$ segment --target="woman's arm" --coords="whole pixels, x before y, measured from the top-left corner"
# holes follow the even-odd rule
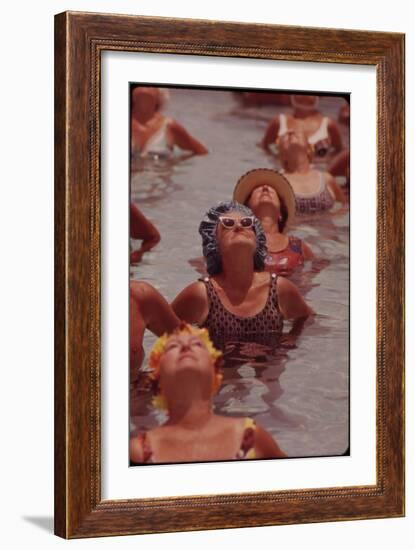
[[[171,304],[174,312],[180,319],[189,323],[202,323],[208,315],[209,307],[205,284],[200,281],[193,283],[180,292]]]
[[[153,287],[149,283],[134,281],[130,281],[130,293],[135,303],[137,303],[138,308],[145,325],[155,335],[160,336],[166,332],[169,333],[179,326],[180,321],[173,311],[171,307],[161,294]]]
[[[343,191],[337,183],[332,175],[326,172],[326,182],[329,189],[331,193],[334,197],[336,201],[341,203],[341,207],[336,210],[331,210],[331,215],[337,216],[345,213],[348,209],[348,204],[346,196]]]
[[[302,297],[297,287],[289,280],[283,277],[278,277],[277,286],[279,305],[281,311],[285,319],[292,320],[306,318],[315,313],[306,303]]]
[[[328,128],[328,133],[330,137],[331,143],[335,151],[338,152],[342,150],[343,146],[342,139],[339,127],[336,121],[332,119],[329,119]]]
[[[276,442],[268,432],[261,426],[257,424],[255,431],[255,458],[282,458],[287,456],[281,449]]]
[[[145,320],[142,318],[138,295],[139,293],[138,286],[140,283],[134,281],[130,281],[130,312],[129,325],[130,339],[129,343],[130,347],[130,376],[133,381],[143,361],[144,355],[143,345],[142,345],[145,328]]]
[[[315,259],[315,256],[311,248],[303,241],[301,241],[301,245],[302,251],[303,256],[306,261]]]
[[[133,117],[131,121],[131,143],[132,149],[137,151],[141,151],[145,142],[146,134],[145,127],[142,125]]]
[[[290,348],[295,347],[297,338],[301,333],[308,318],[315,313],[305,302],[295,285],[287,279],[280,277],[278,279],[278,296],[280,309],[285,319],[293,321],[292,326],[290,331],[282,336],[280,343],[284,347]]]
[[[347,177],[349,172],[349,165],[350,153],[349,149],[345,149],[336,155],[332,160],[327,170],[333,176],[343,176]]]
[[[168,125],[168,129],[172,137],[173,143],[182,149],[193,152],[195,154],[199,155],[203,155],[208,153],[208,149],[200,142],[196,139],[182,126],[176,121],[172,120]]]
[[[267,150],[270,144],[275,143],[278,136],[279,128],[280,124],[279,120],[279,116],[278,116],[270,122],[260,143],[261,147]]]
[[[143,456],[144,456],[142,444],[142,438],[137,436],[135,437],[130,439],[130,460],[135,463],[142,463],[143,461]]]
[[[326,173],[326,182],[329,187],[334,195],[335,199],[343,205],[347,205],[347,200],[345,195],[343,191],[337,183],[332,175],[328,173]]]
[[[135,263],[141,260],[142,255],[153,248],[160,241],[161,237],[159,232],[156,228],[133,203],[130,203],[130,237],[143,240],[142,241],[141,247],[130,254],[131,262]]]

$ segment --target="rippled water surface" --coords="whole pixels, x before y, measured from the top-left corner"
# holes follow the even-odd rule
[[[291,229],[290,233],[305,239],[326,266],[320,270],[308,264],[293,279],[317,314],[313,323],[307,324],[294,349],[280,352],[276,358],[264,358],[263,363],[243,362],[225,370],[224,384],[215,400],[216,409],[223,414],[253,417],[277,439],[282,449],[290,456],[340,455],[347,451],[349,438],[349,220],[347,215],[339,218],[328,218],[304,222]],[[208,147],[210,154],[199,157],[182,158],[176,153],[174,159],[134,163],[131,181],[131,198],[161,232],[161,242],[150,252],[146,254],[139,265],[131,267],[131,277],[151,283],[170,301],[187,285],[200,276],[189,262],[201,257],[201,240],[198,233],[198,226],[205,212],[217,202],[230,199],[237,179],[249,169],[260,167],[279,168],[278,159],[256,147],[269,121],[277,112],[276,106],[241,109],[229,91],[172,90],[165,113],[175,118]],[[153,409],[148,391],[139,390],[136,382],[131,391],[131,432],[154,426],[163,420],[163,414]],[[343,100],[336,98],[323,98],[320,104],[323,112],[336,118]],[[146,356],[156,338],[146,330],[144,345]],[[342,127],[344,141],[348,144],[347,128]]]

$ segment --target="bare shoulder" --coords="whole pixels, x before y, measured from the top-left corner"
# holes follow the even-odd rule
[[[138,463],[143,462],[143,455],[144,455],[143,451],[142,438],[138,436],[136,436],[130,439],[130,460],[135,463]]]
[[[130,299],[133,303],[140,304],[140,306],[142,302],[147,290],[150,285],[146,283],[139,281],[134,280],[130,280],[130,286],[129,284],[130,294]]]
[[[139,281],[131,280],[130,283],[130,292],[133,297],[139,300],[141,304],[145,303],[149,301],[153,301],[155,299],[162,299],[161,294],[150,284],[143,281]]]
[[[183,289],[178,295],[175,299],[173,303],[175,303],[179,298],[183,299],[184,298],[198,299],[203,301],[207,298],[206,285],[201,281],[196,281]]]
[[[176,120],[170,117],[167,121],[167,129],[174,134],[178,134],[182,135],[187,133],[186,129]]]
[[[297,290],[296,286],[290,281],[287,278],[280,275],[277,280],[277,286],[278,292],[284,292],[282,293],[291,292],[296,292]]]
[[[196,281],[183,289],[176,297],[172,303],[172,307],[177,316],[184,321],[191,323],[200,323],[204,321],[207,316],[209,307],[207,293],[205,284],[200,281]]]
[[[287,456],[270,434],[269,432],[264,429],[261,425],[257,424],[255,431],[255,450],[257,458],[282,458]]]
[[[328,126],[329,131],[340,132],[339,127],[339,126],[336,120],[330,117],[326,117],[328,118],[327,128]]]
[[[291,319],[304,318],[308,317],[315,312],[307,305],[295,284],[284,277],[279,276],[277,283],[277,290],[279,302],[279,305],[285,319]]]
[[[145,282],[141,281],[134,280],[130,280],[130,292],[133,294],[137,297],[138,297],[143,294],[145,294],[148,290],[152,288],[151,285]]]
[[[335,179],[333,175],[332,174],[328,172],[324,172],[324,176],[326,184],[330,184],[335,183]]]
[[[267,285],[271,282],[271,276],[269,272],[265,271],[258,271],[260,272],[255,272],[255,277],[254,281],[256,286],[260,286]]]

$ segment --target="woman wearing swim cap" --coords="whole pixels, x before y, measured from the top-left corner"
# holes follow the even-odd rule
[[[216,347],[226,351],[237,343],[257,343],[275,350],[280,345],[284,320],[293,320],[293,326],[290,332],[290,341],[299,335],[306,319],[314,312],[304,301],[295,285],[288,280],[275,274],[264,271],[267,253],[266,240],[261,224],[250,209],[236,202],[233,201],[217,205],[209,210],[199,226],[199,232],[202,236],[203,252],[206,261],[208,276],[186,287],[176,298],[172,304],[173,309],[180,319],[206,327]]]
[[[153,404],[167,410],[168,419],[164,424],[132,438],[130,442],[130,459],[132,464],[235,460],[269,458],[281,458],[286,456],[268,432],[258,425],[250,418],[239,418],[219,416],[213,412],[213,398],[222,383],[221,360],[222,354],[214,348],[205,329],[198,329],[185,324],[173,333],[163,335],[155,344],[149,357],[149,365],[154,395]]]
[[[265,260],[265,270],[285,276],[289,276],[306,261],[314,259],[314,254],[308,245],[300,239],[285,232],[295,216],[295,197],[292,189],[287,179],[275,170],[261,168],[252,170],[243,175],[236,184],[233,195],[234,200],[249,207],[260,221],[266,237],[267,253]]]

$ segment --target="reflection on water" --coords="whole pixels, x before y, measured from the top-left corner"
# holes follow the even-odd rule
[[[215,399],[215,409],[220,413],[235,416],[251,416],[271,433],[289,456],[341,455],[347,450],[349,434],[349,312],[348,308],[349,284],[349,220],[346,214],[338,218],[301,219],[291,233],[306,240],[318,259],[308,263],[292,278],[317,314],[313,322],[308,322],[294,349],[279,349],[273,357],[268,349],[244,344],[238,348],[224,370],[224,383]],[[134,159],[131,186],[132,199],[161,232],[161,242],[136,266],[131,266],[130,277],[150,282],[170,301],[187,285],[199,278],[203,266],[198,226],[204,214],[213,204],[230,198],[236,181],[244,172],[257,167],[279,168],[278,159],[256,147],[270,119],[277,112],[275,107],[251,108],[246,111],[236,110],[231,93],[188,90],[178,94],[172,91],[168,112],[209,148],[209,155],[178,160],[177,154],[171,159]],[[165,414],[151,407],[151,396],[143,374],[131,383],[131,432],[155,426],[165,419]],[[319,103],[326,113],[336,118],[341,101],[334,98],[325,98]],[[147,355],[156,338],[146,330],[144,346]],[[348,144],[348,136],[344,127],[343,141]]]

